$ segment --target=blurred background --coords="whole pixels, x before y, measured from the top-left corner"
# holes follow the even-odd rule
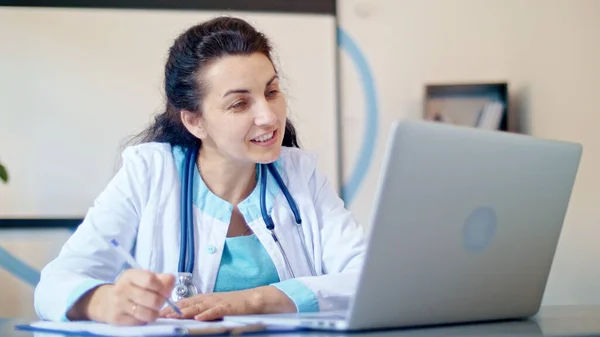
[[[120,153],[128,138],[143,128],[163,108],[162,75],[168,49],[177,35],[192,25],[220,14],[244,17],[271,38],[290,106],[289,114],[296,123],[302,147],[318,152],[321,166],[359,222],[367,228],[389,126],[394,119],[431,119],[583,143],[584,154],[542,304],[600,304],[600,206],[600,179],[600,146],[598,96],[600,85],[600,1],[592,0],[267,0],[149,1],[74,0],[0,1],[0,102],[0,164],[6,167],[10,180],[0,184],[0,317],[33,317],[33,289],[39,278],[39,270],[55,256],[119,166]]]

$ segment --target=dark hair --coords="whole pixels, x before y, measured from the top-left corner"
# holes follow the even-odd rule
[[[154,122],[138,136],[139,142],[164,142],[169,143],[173,146],[194,147],[201,145],[201,141],[187,130],[180,119],[180,111],[184,109],[196,113],[200,113],[206,84],[202,83],[200,73],[210,62],[227,55],[249,55],[253,53],[262,53],[273,63],[271,56],[272,47],[266,36],[259,32],[247,22],[241,19],[229,17],[218,17],[194,26],[180,35],[171,46],[165,68],[164,84],[167,102],[165,111],[155,116]],[[288,118],[286,124],[283,142],[283,146],[292,147],[299,147],[294,126]]]

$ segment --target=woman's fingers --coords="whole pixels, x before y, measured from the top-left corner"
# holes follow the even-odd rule
[[[176,303],[181,308],[185,318],[193,318],[197,320],[208,321],[219,319],[227,315],[247,314],[258,313],[255,309],[248,305],[249,301],[247,298],[255,295],[244,291],[238,291],[236,292],[213,293],[207,294],[199,294]],[[169,309],[164,309],[161,313],[161,317],[174,318],[180,317]]]
[[[128,292],[130,301],[137,304],[157,312],[161,309],[167,299],[161,294],[141,288],[133,284],[132,284]]]
[[[146,323],[155,321],[158,317],[158,310],[148,308],[142,305],[131,300],[124,300],[122,306],[122,312],[142,322]]]
[[[171,316],[175,315],[179,316],[170,306],[166,306],[160,311],[159,316],[164,318],[168,318]],[[179,301],[174,304],[181,310],[191,305],[187,303],[185,299]]]
[[[175,312],[169,307],[164,307],[159,313],[159,317],[163,318],[167,318],[168,316],[173,314]]]
[[[165,292],[162,280],[155,274],[148,271],[131,269],[124,272],[122,276],[117,282],[114,293],[116,303],[118,307],[116,320],[120,322],[141,323],[141,324],[155,321],[158,318],[160,309],[166,300],[162,293]]]
[[[111,304],[109,308],[105,308],[105,315],[101,321],[114,325],[125,326],[142,325],[147,323],[147,321],[139,319],[128,313],[128,308],[130,308],[132,304],[128,300],[121,297],[114,297],[114,294],[111,301],[112,305]]]
[[[211,321],[220,319],[227,314],[226,311],[225,307],[221,306],[216,306],[197,314],[194,318],[195,320],[204,321]]]
[[[122,326],[137,326],[142,325],[148,323],[146,322],[138,319],[128,314],[122,313],[115,315],[108,323],[115,325]]]
[[[151,272],[143,270],[128,270],[132,272],[127,274],[127,280],[138,287],[154,292],[161,294],[164,290],[164,285],[157,275]]]
[[[114,285],[107,285],[103,288],[99,286],[97,294],[101,296],[102,300],[97,300],[97,305],[94,306],[94,311],[99,321],[117,325],[140,325],[155,321],[159,316],[159,312],[170,293],[175,282],[174,276],[169,274],[155,274],[149,271],[134,269],[129,269],[122,273],[122,274]],[[194,315],[189,314],[191,318]]]
[[[161,294],[166,298],[171,296],[171,292],[175,284],[176,280],[175,281],[175,276],[171,274],[158,274],[157,276],[158,280],[162,283],[162,289],[160,293]]]
[[[208,309],[206,306],[201,303],[198,303],[191,306],[186,307],[181,309],[183,316],[183,317],[179,316],[177,313],[173,313],[166,315],[166,318],[180,318],[193,319],[194,317]]]
[[[182,312],[183,314],[183,309],[193,306],[201,302],[200,296],[203,296],[201,295],[197,295],[195,296],[190,298],[186,298],[182,299],[175,303],[176,305]],[[180,317],[179,315],[175,313],[173,309],[171,307],[167,306],[160,311],[160,317],[173,318]]]

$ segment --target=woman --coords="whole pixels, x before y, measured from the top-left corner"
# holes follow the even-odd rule
[[[192,280],[199,293],[176,303],[186,319],[213,320],[228,315],[338,310],[346,308],[353,293],[363,259],[364,243],[363,233],[323,175],[316,170],[316,156],[298,148],[294,127],[286,118],[286,99],[280,90],[278,75],[271,58],[271,48],[268,39],[243,20],[222,16],[193,27],[177,38],[170,50],[165,70],[166,109],[143,134],[140,144],[129,147],[123,152],[123,166],[98,198],[77,230],[65,244],[58,257],[44,268],[35,293],[35,308],[40,318],[51,320],[92,320],[121,325],[136,325],[154,321],[159,317],[179,317],[164,303],[172,294],[176,274],[181,271],[180,250],[185,241],[193,238]],[[181,230],[181,188],[189,185],[184,176],[186,159],[191,163],[193,198],[193,233]],[[143,269],[123,269],[125,261],[106,243],[112,240],[132,252]],[[279,176],[293,199],[302,221],[299,227],[282,188],[274,176]],[[264,193],[264,208],[272,220],[272,226],[261,211],[261,193]],[[260,191],[263,176],[267,183],[265,191]],[[263,164],[273,165],[267,170]]]

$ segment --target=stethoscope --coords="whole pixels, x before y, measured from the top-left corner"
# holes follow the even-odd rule
[[[192,281],[192,273],[195,262],[195,253],[193,211],[193,184],[199,147],[195,147],[187,150],[184,157],[181,179],[181,202],[180,211],[181,223],[180,250],[176,283],[173,289],[171,298],[176,301],[198,294],[198,290]],[[260,206],[261,214],[266,226],[282,254],[287,268],[291,276],[295,278],[290,262],[274,230],[275,226],[272,218],[267,210],[266,201],[267,176],[270,172],[286,199],[295,219],[297,233],[301,241],[305,258],[313,276],[317,275],[308,252],[301,226],[302,220],[296,204],[285,184],[273,164],[258,164],[260,172]]]

